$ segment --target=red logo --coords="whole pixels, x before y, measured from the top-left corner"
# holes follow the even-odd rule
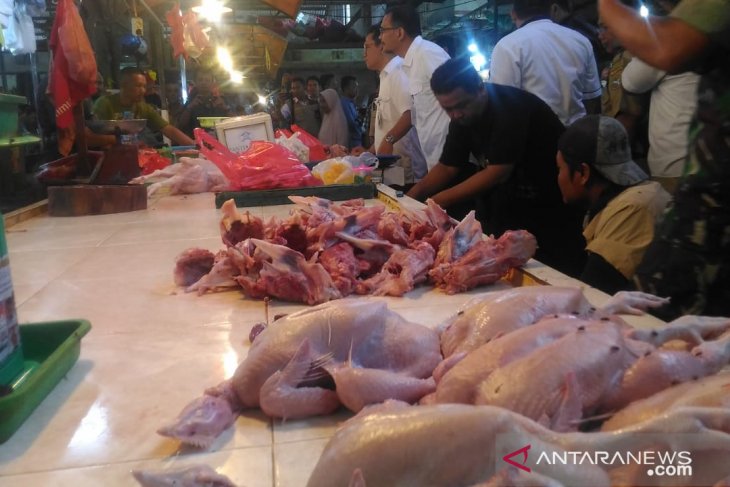
[[[506,455],[502,459],[511,465],[523,470],[527,472],[531,472],[531,468],[525,465],[527,461],[528,457],[528,451],[532,446],[529,444],[525,446]],[[521,464],[516,462],[511,459],[519,454],[523,454],[523,459]]]

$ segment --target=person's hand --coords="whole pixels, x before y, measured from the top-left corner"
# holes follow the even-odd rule
[[[347,148],[341,145],[334,144],[330,146],[329,147],[329,152],[331,157],[342,157],[348,155],[348,151]]]
[[[393,144],[388,143],[384,140],[382,140],[377,150],[377,155],[392,155],[393,153]]]
[[[354,147],[350,152],[350,155],[354,156],[358,156],[365,152],[366,150],[365,148],[361,146],[356,146],[358,147]]]

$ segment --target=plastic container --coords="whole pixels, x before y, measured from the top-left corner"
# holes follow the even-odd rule
[[[21,105],[27,104],[27,101],[25,97],[8,94],[0,94],[0,138],[6,138],[16,136],[18,129],[18,106]]]
[[[9,263],[8,251],[5,239],[4,220],[0,213],[0,395],[23,370],[23,357],[19,330]]]
[[[24,358],[23,369],[12,385],[10,393],[0,398],[0,443],[7,441],[77,361],[80,353],[80,340],[92,327],[87,320],[80,319],[23,325],[19,326]]]
[[[210,129],[214,128],[217,123],[231,117],[223,116],[215,116],[213,117],[196,117],[199,123],[201,128]]]

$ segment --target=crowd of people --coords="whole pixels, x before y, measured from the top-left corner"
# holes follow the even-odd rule
[[[668,1],[656,3],[655,14],[643,19],[636,7],[620,0],[599,0],[599,40],[612,59],[599,71],[594,47],[584,36],[556,24],[550,17],[554,3],[541,0],[515,0],[512,15],[517,29],[497,42],[492,55],[489,81],[485,83],[467,59],[452,59],[437,46],[421,38],[417,15],[405,6],[389,7],[378,29],[370,31],[365,43],[366,63],[374,49],[399,57],[409,106],[379,97],[378,112],[384,102],[406,115],[388,133],[391,139],[415,129],[428,172],[417,174],[408,195],[420,200],[432,198],[456,217],[473,208],[487,233],[498,235],[508,229],[526,228],[538,238],[537,259],[609,293],[635,288],[672,299],[655,313],[666,320],[692,313],[730,316],[730,211],[728,186],[730,182],[730,111],[726,102],[729,95],[730,2]],[[385,76],[391,75],[385,64],[371,64]]]

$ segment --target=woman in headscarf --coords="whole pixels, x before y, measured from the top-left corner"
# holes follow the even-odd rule
[[[321,142],[326,145],[338,145],[347,146],[348,142],[348,126],[338,93],[333,89],[327,89],[320,92],[319,102],[322,115],[322,122],[318,137]]]

